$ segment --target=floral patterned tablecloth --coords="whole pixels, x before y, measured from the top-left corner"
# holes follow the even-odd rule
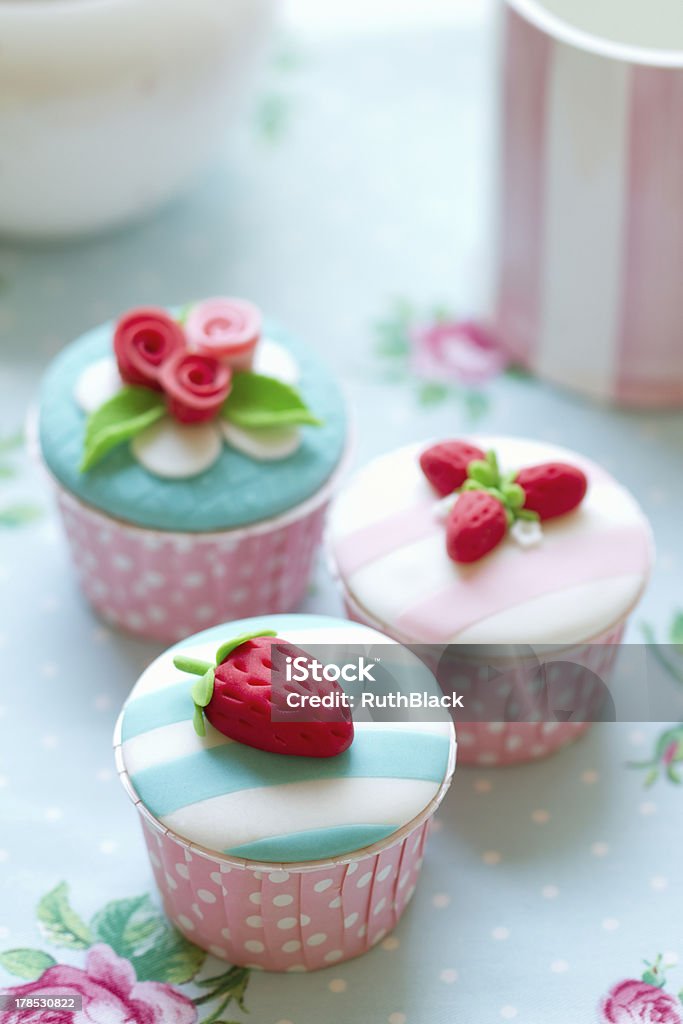
[[[649,723],[598,726],[572,748],[546,762],[505,771],[461,769],[438,817],[416,897],[397,930],[364,958],[311,975],[270,976],[228,967],[180,939],[160,915],[137,822],[114,772],[110,739],[118,708],[138,673],[160,648],[117,635],[94,619],[77,590],[45,484],[22,445],[20,430],[46,360],[79,331],[135,303],[168,303],[219,292],[249,295],[326,354],[347,386],[357,425],[359,463],[396,443],[478,427],[568,443],[604,463],[635,490],[654,523],[659,555],[651,587],[631,626],[629,639],[683,644],[680,513],[683,502],[683,416],[612,412],[559,393],[507,365],[488,337],[463,322],[483,308],[487,267],[487,74],[485,35],[476,28],[333,38],[314,45],[282,44],[274,55],[254,117],[246,118],[229,155],[197,192],[145,224],[104,239],[45,248],[0,245],[0,579],[2,672],[0,710],[0,985],[43,990],[57,986],[87,996],[97,1024],[178,1024],[251,1020],[259,1024],[375,1024],[482,1024],[511,1019],[523,1024],[682,1024],[683,974],[682,786],[683,726]],[[306,608],[337,614],[340,602],[321,562]],[[672,682],[683,687],[683,661],[670,647]],[[18,1018],[0,1009],[0,1022],[49,1019],[34,1012]]]

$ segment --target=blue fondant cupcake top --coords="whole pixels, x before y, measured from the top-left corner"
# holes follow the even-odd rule
[[[180,649],[188,657],[212,660],[222,641],[260,629],[277,631],[278,637],[312,653],[336,647],[340,659],[361,646],[377,655],[377,644],[398,646],[372,629],[345,620],[309,615],[271,615],[227,624],[199,633],[166,652],[145,671],[127,700],[120,722],[117,761],[136,797],[161,824],[191,842],[211,850],[255,861],[288,863],[343,856],[389,837],[417,816],[433,801],[452,768],[454,753],[453,727],[446,715],[434,720],[434,712],[424,720],[374,722],[367,711],[354,711],[355,737],[349,749],[337,756],[321,758],[268,753],[231,740],[206,723],[207,736],[197,736],[192,725],[191,679],[173,666],[173,657]],[[400,671],[393,663],[392,678],[403,678],[405,689],[440,693],[431,672],[413,654],[400,650]]]
[[[281,438],[263,431],[264,443],[281,447],[275,460],[249,455],[252,436],[233,428],[234,444],[227,434],[225,444],[213,424],[189,429],[203,444],[199,457],[205,457],[207,442],[211,448],[208,468],[183,478],[168,478],[150,471],[130,442],[117,446],[88,471],[81,471],[87,417],[75,396],[91,385],[86,372],[92,368],[95,388],[101,384],[102,372],[115,373],[112,348],[113,324],[109,323],[95,328],[67,347],[50,365],[43,381],[40,409],[40,442],[45,463],[59,482],[80,500],[116,518],[141,526],[161,530],[188,532],[220,531],[255,523],[285,513],[314,495],[332,475],[344,452],[347,428],[344,402],[338,386],[317,356],[276,324],[266,323],[261,344],[268,349],[260,374],[270,375],[269,359],[279,370],[283,362],[297,373],[296,389],[322,426],[299,426],[296,451],[283,450]],[[159,459],[159,442],[150,457]],[[161,457],[170,457],[166,446]]]

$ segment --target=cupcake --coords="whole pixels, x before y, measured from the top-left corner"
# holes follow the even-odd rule
[[[377,458],[353,477],[334,504],[330,515],[329,550],[350,616],[406,644],[420,645],[419,652],[437,669],[441,684],[461,691],[462,710],[456,712],[460,763],[507,764],[545,756],[577,737],[599,713],[627,619],[644,590],[654,553],[648,523],[634,498],[601,467],[572,451],[535,441],[503,437],[474,437],[432,444],[411,445]]]
[[[438,721],[375,721],[342,703],[352,699],[353,685],[316,679],[313,671],[301,682],[290,682],[282,665],[290,658],[321,666],[314,656],[324,646],[327,667],[375,644],[397,646],[374,630],[348,621],[311,615],[263,616],[215,627],[174,646],[152,663],[135,685],[116,726],[115,751],[118,773],[139,813],[152,867],[168,916],[188,939],[231,963],[278,971],[314,970],[364,953],[395,926],[416,888],[430,820],[450,783],[455,757],[454,731],[448,716]],[[428,690],[437,686],[425,664],[406,651],[411,682]],[[291,711],[289,702],[310,696],[336,704],[332,710]]]
[[[106,621],[154,640],[176,640],[225,619],[294,608],[306,590],[328,503],[344,456],[347,432],[344,402],[334,379],[315,355],[281,328],[262,320],[258,309],[243,300],[217,298],[194,304],[179,313],[155,308],[130,310],[117,323],[100,325],[67,347],[50,366],[43,381],[39,418],[39,443],[42,459],[56,486],[57,498],[80,581],[91,604]]]

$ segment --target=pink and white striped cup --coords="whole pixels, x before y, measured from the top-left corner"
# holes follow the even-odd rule
[[[683,291],[679,279],[683,260],[683,4],[671,0],[506,0],[502,28],[502,74],[499,172],[496,319],[502,340],[515,357],[546,379],[594,398],[638,407],[683,405]]]

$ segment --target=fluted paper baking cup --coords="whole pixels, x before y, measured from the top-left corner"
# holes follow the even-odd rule
[[[452,737],[447,774],[436,796],[419,815],[387,839],[336,859],[281,864],[256,862],[221,854],[188,842],[162,825],[142,804],[132,788],[120,753],[120,719],[115,738],[117,767],[122,782],[139,813],[151,864],[166,913],[177,928],[191,941],[229,963],[268,970],[295,972],[316,970],[359,956],[381,941],[398,922],[415,891],[421,868],[430,822],[450,784],[455,766],[455,741]]]
[[[249,526],[212,533],[178,533],[142,528],[116,519],[80,501],[51,477],[79,581],[88,601],[107,623],[153,640],[173,642],[218,623],[257,615],[292,611],[304,598],[322,535],[327,508],[348,459],[348,450],[328,482],[311,498],[282,515]]]

